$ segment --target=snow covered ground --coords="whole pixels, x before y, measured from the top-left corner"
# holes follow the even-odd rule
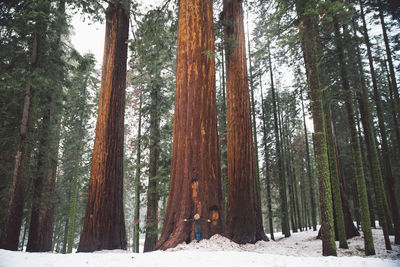
[[[316,239],[316,232],[311,231],[295,233],[289,238],[284,238],[279,234],[274,234],[277,241],[261,242],[251,245],[238,245],[219,235],[214,236],[208,240],[203,240],[199,243],[181,244],[171,250],[137,254],[120,250],[104,251],[93,253],[84,253],[66,254],[13,252],[0,249],[0,267],[53,267],[128,267],[132,266],[155,267],[182,266],[189,267],[219,266],[223,267],[227,266],[231,267],[240,266],[287,267],[291,266],[302,267],[322,266],[331,267],[357,267],[361,266],[374,267],[400,267],[400,246],[393,245],[393,250],[388,253],[385,249],[381,230],[373,230],[375,248],[378,255],[365,257],[363,251],[363,239],[358,237],[348,240],[350,248],[349,250],[338,249],[338,257],[321,257],[321,241]]]

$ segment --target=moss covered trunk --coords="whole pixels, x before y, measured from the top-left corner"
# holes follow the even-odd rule
[[[317,16],[308,10],[315,8],[315,2],[311,0],[305,1],[296,0],[296,6],[297,16],[301,24],[300,31],[302,42],[302,46],[307,76],[307,81],[310,89],[309,93],[311,102],[311,106],[314,128],[314,140],[316,163],[316,168],[319,184],[320,202],[321,222],[322,254],[325,256],[337,255],[335,242],[331,187],[329,175],[329,167],[326,140],[324,114],[321,90],[322,89],[319,81],[317,48],[316,43],[317,33],[316,29],[317,23]]]

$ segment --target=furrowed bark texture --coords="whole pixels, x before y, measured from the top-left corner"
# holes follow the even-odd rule
[[[88,252],[105,249],[126,249],[126,243],[123,204],[123,158],[125,91],[126,78],[127,46],[129,23],[129,4],[114,3],[109,5],[106,11],[106,24],[105,47],[104,51],[98,116],[93,154],[88,196],[83,228],[78,249],[79,252]]]
[[[329,169],[325,130],[325,126],[323,106],[317,62],[316,31],[316,17],[308,9],[313,8],[315,3],[311,0],[307,1],[296,0],[296,9],[300,23],[300,32],[302,40],[302,45],[308,84],[310,89],[311,108],[312,112],[314,128],[314,142],[316,162],[316,168],[319,185],[320,201],[321,223],[321,234],[323,251],[322,252],[324,256],[328,256],[337,255],[334,233],[334,228],[332,202],[331,186],[329,176]]]
[[[215,64],[213,57],[209,53],[214,53],[214,42],[212,4],[212,0],[179,0],[177,69],[173,140],[173,150],[168,204],[161,237],[154,248],[163,250],[173,247],[182,242],[189,242],[195,238],[194,223],[184,221],[184,219],[191,219],[197,212],[203,219],[210,219],[211,223],[201,220],[201,238],[208,238],[217,233],[222,233],[222,224],[223,212],[217,127]]]
[[[25,197],[25,191],[27,160],[30,149],[28,137],[30,124],[30,117],[32,113],[32,101],[34,90],[29,83],[26,88],[24,100],[23,112],[20,127],[20,133],[18,147],[16,152],[12,186],[7,214],[0,244],[0,248],[11,250],[18,250],[19,238],[22,222]],[[33,41],[30,66],[32,71],[35,67],[38,61],[39,43],[39,33],[33,33]]]
[[[241,0],[226,1],[224,3],[223,17],[227,25],[225,29],[225,39],[233,42],[227,49],[226,57],[227,65],[227,129],[228,151],[228,200],[226,230],[226,236],[235,242],[242,244],[247,243],[254,243],[259,240],[268,240],[263,230],[260,198],[257,186],[252,130],[249,89],[246,61],[246,51],[244,33],[243,12]]]

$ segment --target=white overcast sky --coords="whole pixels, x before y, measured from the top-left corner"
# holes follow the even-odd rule
[[[101,65],[104,45],[105,25],[98,22],[91,22],[87,19],[88,20],[83,21],[81,16],[78,14],[72,17],[72,24],[74,28],[74,33],[71,38],[72,43],[75,48],[82,54],[89,52],[93,53],[98,63],[99,68]]]
[[[102,59],[103,55],[104,43],[105,29],[105,25],[99,22],[93,22],[87,19],[83,22],[83,16],[79,14],[75,14],[72,18],[72,24],[74,28],[74,33],[71,38],[72,43],[75,48],[82,54],[89,52],[93,53],[98,63],[98,67],[101,68]],[[141,8],[145,10],[151,7],[158,6],[166,0],[143,0],[139,1],[136,1],[141,3]]]

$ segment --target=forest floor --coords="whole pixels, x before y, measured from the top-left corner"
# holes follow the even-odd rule
[[[89,253],[58,254],[54,253],[31,253],[0,250],[0,267],[81,267],[127,267],[131,266],[140,267],[166,267],[170,266],[201,267],[208,266],[231,267],[238,266],[287,267],[291,266],[300,267],[326,266],[331,267],[357,267],[361,266],[374,267],[400,267],[400,245],[393,245],[393,235],[391,238],[393,251],[386,251],[382,231],[373,229],[376,256],[364,257],[363,237],[356,237],[348,240],[350,249],[338,249],[338,257],[325,257],[321,256],[322,245],[320,240],[315,239],[317,233],[311,230],[292,234],[290,238],[285,238],[279,233],[275,234],[276,241],[259,242],[255,244],[239,245],[219,235],[214,236],[207,240],[203,240],[199,243],[181,244],[175,248],[163,251],[135,254],[131,252],[118,250]]]

